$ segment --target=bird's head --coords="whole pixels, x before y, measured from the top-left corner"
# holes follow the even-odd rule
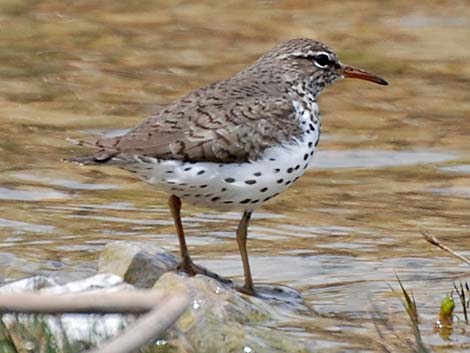
[[[334,52],[323,43],[309,39],[293,39],[280,44],[275,47],[259,60],[262,62],[268,62],[281,70],[277,73],[287,78],[288,81],[295,82],[301,79],[302,83],[307,84],[309,90],[312,90],[315,96],[324,88],[341,78],[353,78],[365,80],[382,85],[388,85],[387,81],[377,75],[361,69],[341,63]]]

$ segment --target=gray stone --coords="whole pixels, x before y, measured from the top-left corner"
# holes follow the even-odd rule
[[[180,352],[205,353],[211,352],[226,353],[254,352],[258,353],[311,352],[308,348],[299,342],[300,338],[291,333],[271,328],[266,324],[276,321],[280,314],[279,307],[298,309],[305,309],[302,296],[290,288],[267,286],[258,286],[260,293],[259,297],[252,297],[242,294],[233,288],[233,284],[222,282],[214,278],[201,275],[190,277],[183,273],[176,273],[174,270],[178,262],[175,256],[169,254],[164,250],[152,244],[142,244],[134,242],[115,242],[107,245],[100,256],[99,265],[99,272],[110,272],[123,277],[127,282],[137,286],[146,287],[152,286],[173,295],[177,293],[189,293],[192,303],[189,309],[177,322],[174,328],[169,331],[165,339],[157,340],[155,344],[146,348],[144,352]]]
[[[208,277],[199,275],[193,277],[171,272],[163,275],[156,283],[154,288],[172,293],[185,292],[190,293],[193,302],[188,310],[178,321],[172,335],[179,334],[169,343],[178,346],[183,342],[190,345],[195,353],[217,352],[222,353],[248,352],[267,353],[296,352],[300,353],[311,352],[308,348],[299,342],[299,337],[287,332],[271,328],[266,324],[273,321],[277,315],[276,309],[271,303],[259,298],[246,296],[228,286]]]
[[[104,341],[119,334],[123,328],[135,321],[135,316],[114,314],[102,315],[74,314],[50,315],[3,314],[0,319],[0,352],[18,353],[41,352],[72,353],[79,352],[102,343]],[[90,292],[99,290],[120,291],[129,291],[133,289],[131,285],[124,283],[120,277],[112,274],[101,274],[81,280],[60,285],[50,278],[43,276],[32,277],[8,283],[0,288],[0,294],[8,294],[28,292],[49,293],[67,293]]]
[[[291,289],[264,285],[257,286],[260,296],[252,297],[242,294],[233,288],[233,284],[202,275],[191,277],[174,271],[178,261],[175,256],[152,244],[141,244],[134,242],[115,242],[107,245],[99,257],[99,275],[79,281],[57,286],[46,277],[26,279],[1,287],[0,292],[12,293],[39,289],[51,293],[62,293],[93,290],[100,288],[112,290],[131,290],[134,286],[158,289],[171,295],[182,293],[191,295],[191,306],[165,335],[140,351],[144,353],[180,353],[184,352],[199,353],[282,353],[286,352],[303,353],[312,351],[301,342],[302,336],[276,328],[276,322],[285,317],[286,309],[292,312],[304,308],[301,295]],[[40,346],[45,341],[53,352],[68,353],[82,351],[88,347],[95,346],[114,335],[118,335],[124,327],[134,322],[135,315],[75,315],[66,314],[36,318],[27,315],[4,315],[0,329],[0,338],[3,333],[8,332],[11,339],[5,349],[14,347],[18,353],[27,352],[28,345]],[[127,283],[122,282],[123,277]]]
[[[178,259],[167,251],[153,244],[123,241],[108,243],[100,254],[98,264],[98,273],[112,273],[120,276],[128,283],[140,288],[151,288],[163,273],[175,270],[178,263]]]

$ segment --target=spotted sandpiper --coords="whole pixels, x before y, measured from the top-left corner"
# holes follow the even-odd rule
[[[292,39],[273,48],[249,67],[229,78],[193,91],[182,98],[164,107],[151,117],[123,136],[101,138],[91,141],[79,141],[78,144],[94,148],[94,154],[72,160],[89,165],[105,164],[117,166],[133,173],[148,183],[155,185],[169,194],[169,207],[175,223],[180,246],[181,258],[179,269],[193,275],[205,271],[193,263],[188,252],[180,216],[181,200],[219,210],[235,209],[241,211],[243,215],[236,231],[236,238],[242,259],[245,281],[240,290],[251,295],[255,293],[246,246],[248,224],[253,211],[297,181],[309,166],[320,137],[320,116],[317,103],[318,96],[324,88],[340,78],[356,78],[370,81],[382,85],[387,85],[386,81],[380,77],[364,70],[342,64],[332,50],[322,43],[309,39]]]

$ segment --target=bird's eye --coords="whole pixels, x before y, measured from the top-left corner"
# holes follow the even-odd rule
[[[326,54],[319,54],[315,56],[313,60],[314,60],[315,65],[320,68],[325,68],[330,65],[332,61],[331,61],[330,57]]]

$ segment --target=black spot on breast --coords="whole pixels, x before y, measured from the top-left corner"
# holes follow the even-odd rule
[[[274,158],[269,158],[270,161],[276,161],[276,159]]]
[[[291,167],[287,169],[287,173],[292,173],[294,169]]]
[[[187,167],[182,170],[187,171],[188,171],[192,169],[192,167]]]
[[[167,170],[166,172],[167,174],[171,174],[174,172],[170,170]]]
[[[278,183],[280,184],[283,183],[284,180],[281,178],[282,179],[278,179],[277,182]]]
[[[226,178],[225,177],[225,182],[230,183],[232,183],[236,181],[234,178],[230,177]]]
[[[225,192],[227,189],[226,188],[222,188],[221,191],[221,192]]]
[[[309,154],[307,152],[304,156],[304,160],[305,162],[308,158]]]
[[[240,204],[245,204],[250,202],[252,200],[248,198],[249,199],[245,199],[241,201],[240,200]]]
[[[250,203],[254,204],[259,202],[259,200],[254,200]]]
[[[315,143],[315,146],[318,146],[319,140],[319,138],[318,138]]]
[[[315,131],[315,128],[313,124],[309,124],[309,128],[313,131]]]
[[[294,169],[297,170],[301,167],[300,166],[299,164],[297,165],[296,166]]]
[[[267,187],[263,187],[265,188],[260,189],[260,192],[265,192],[269,189]]]
[[[205,188],[209,185],[201,185],[199,186],[202,190],[202,188]]]
[[[249,185],[252,185],[256,184],[256,180],[250,179],[252,180],[246,180],[245,183]]]
[[[197,175],[201,175],[205,173],[205,170],[201,170],[197,172]]]
[[[262,173],[261,172],[257,172],[253,174],[254,176],[258,177],[262,175]]]
[[[214,202],[215,201],[219,200],[221,198],[217,197],[214,197],[210,200]]]
[[[304,170],[308,168],[308,164],[305,164],[303,168]]]
[[[308,145],[309,149],[310,148],[313,146],[313,142],[309,142]]]
[[[275,172],[273,173],[279,173],[280,171],[280,169],[279,168],[275,168],[273,171]]]
[[[234,202],[232,201],[225,201],[222,203],[227,204],[231,204]]]
[[[292,181],[290,180],[286,182],[285,185],[290,185]]]

